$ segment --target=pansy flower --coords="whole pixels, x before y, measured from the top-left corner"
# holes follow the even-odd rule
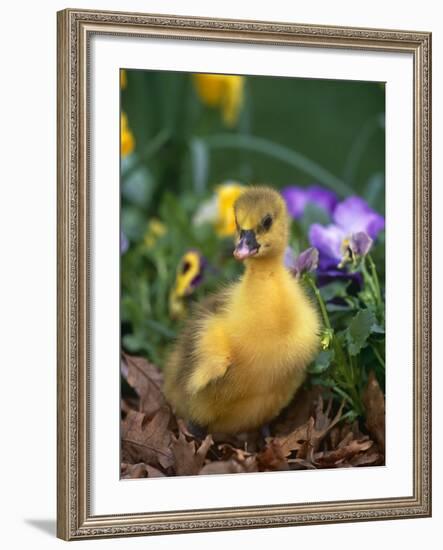
[[[312,224],[309,230],[309,238],[310,244],[318,249],[320,253],[319,265],[322,270],[333,269],[341,266],[348,261],[350,257],[364,256],[368,253],[373,241],[385,227],[385,218],[373,210],[361,197],[351,196],[337,205],[334,210],[332,216],[333,223],[329,225]]]
[[[199,97],[203,103],[210,107],[217,108],[221,110],[224,123],[229,127],[233,127],[237,122],[242,104],[243,100],[244,80],[243,76],[216,74],[194,74],[194,83]]]
[[[298,279],[305,274],[316,270],[318,266],[319,256],[319,252],[315,247],[311,247],[303,251],[296,257],[290,247],[287,247],[284,258],[285,265]]]
[[[175,283],[170,293],[169,302],[169,306],[171,317],[175,318],[179,318],[183,316],[186,310],[185,303],[185,298],[192,294],[197,287],[201,284],[206,266],[206,259],[196,250],[190,250],[184,254],[179,263],[176,275]]]
[[[135,145],[135,139],[129,127],[128,122],[127,116],[123,111],[121,114],[121,153],[122,157],[126,157],[134,151]]]
[[[289,186],[282,189],[281,193],[287,205],[288,212],[292,218],[299,219],[302,217],[305,209],[308,204],[312,204],[319,208],[323,209],[329,216],[331,216],[338,201],[337,195],[331,191],[318,185],[312,185],[306,188],[295,186]]]
[[[234,235],[236,230],[234,210],[233,207],[236,200],[245,190],[244,186],[236,182],[228,182],[216,187],[214,196],[209,200],[204,202],[197,211],[193,221],[197,226],[203,223],[210,222],[214,224],[216,232],[220,237],[226,237]]]
[[[148,249],[152,249],[155,245],[159,238],[160,238],[166,234],[167,230],[166,226],[157,218],[152,218],[149,222],[147,228],[144,238],[144,243]]]
[[[120,86],[122,90],[126,89],[127,87],[127,75],[126,70],[122,69],[120,71]]]

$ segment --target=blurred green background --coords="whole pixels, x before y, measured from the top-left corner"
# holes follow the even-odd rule
[[[242,269],[231,259],[232,238],[219,234],[210,223],[197,224],[193,222],[200,207],[213,197],[218,185],[228,181],[238,182],[244,185],[261,183],[280,188],[290,185],[304,186],[315,183],[335,191],[340,199],[356,193],[380,213],[384,213],[385,134],[384,130],[385,92],[383,83],[248,76],[244,78],[236,115],[227,118],[223,95],[228,93],[225,88],[214,89],[207,94],[197,86],[195,74],[126,70],[121,73],[122,145],[121,173],[122,283],[122,345],[129,352],[143,354],[160,366],[187,310],[187,302],[207,293],[221,282],[235,277]],[[182,297],[183,312],[177,315],[171,311],[171,291],[177,287],[183,255],[190,250],[198,250],[193,268],[197,274],[205,263],[204,277]]]

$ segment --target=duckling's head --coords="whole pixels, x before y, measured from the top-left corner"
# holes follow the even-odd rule
[[[289,221],[285,202],[279,193],[272,188],[258,186],[249,188],[238,198],[234,204],[235,221],[237,230],[236,237],[236,247],[234,251],[234,255],[237,260],[268,258],[282,256],[287,245]]]

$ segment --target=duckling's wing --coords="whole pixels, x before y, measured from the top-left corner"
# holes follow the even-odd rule
[[[214,380],[223,376],[229,367],[229,360],[222,332],[223,328],[218,326],[218,316],[222,313],[231,293],[231,289],[224,289],[213,294],[194,306],[188,319],[180,335],[176,345],[173,363],[167,370],[167,378],[174,378],[174,382],[181,387],[185,387],[193,393],[198,392]]]
[[[214,314],[221,313],[225,307],[232,293],[232,289],[224,288],[208,296],[201,301],[195,304],[191,312],[191,316],[190,321],[194,320],[201,317]]]

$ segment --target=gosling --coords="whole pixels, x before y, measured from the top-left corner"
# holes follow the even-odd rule
[[[178,338],[166,366],[164,392],[173,409],[189,423],[211,433],[235,433],[253,430],[262,427],[273,419],[290,401],[305,379],[306,368],[318,353],[320,325],[318,312],[297,281],[284,266],[284,253],[288,243],[289,221],[285,203],[279,193],[268,187],[249,187],[234,203],[236,230],[234,257],[245,264],[244,275],[236,282],[198,304]]]

